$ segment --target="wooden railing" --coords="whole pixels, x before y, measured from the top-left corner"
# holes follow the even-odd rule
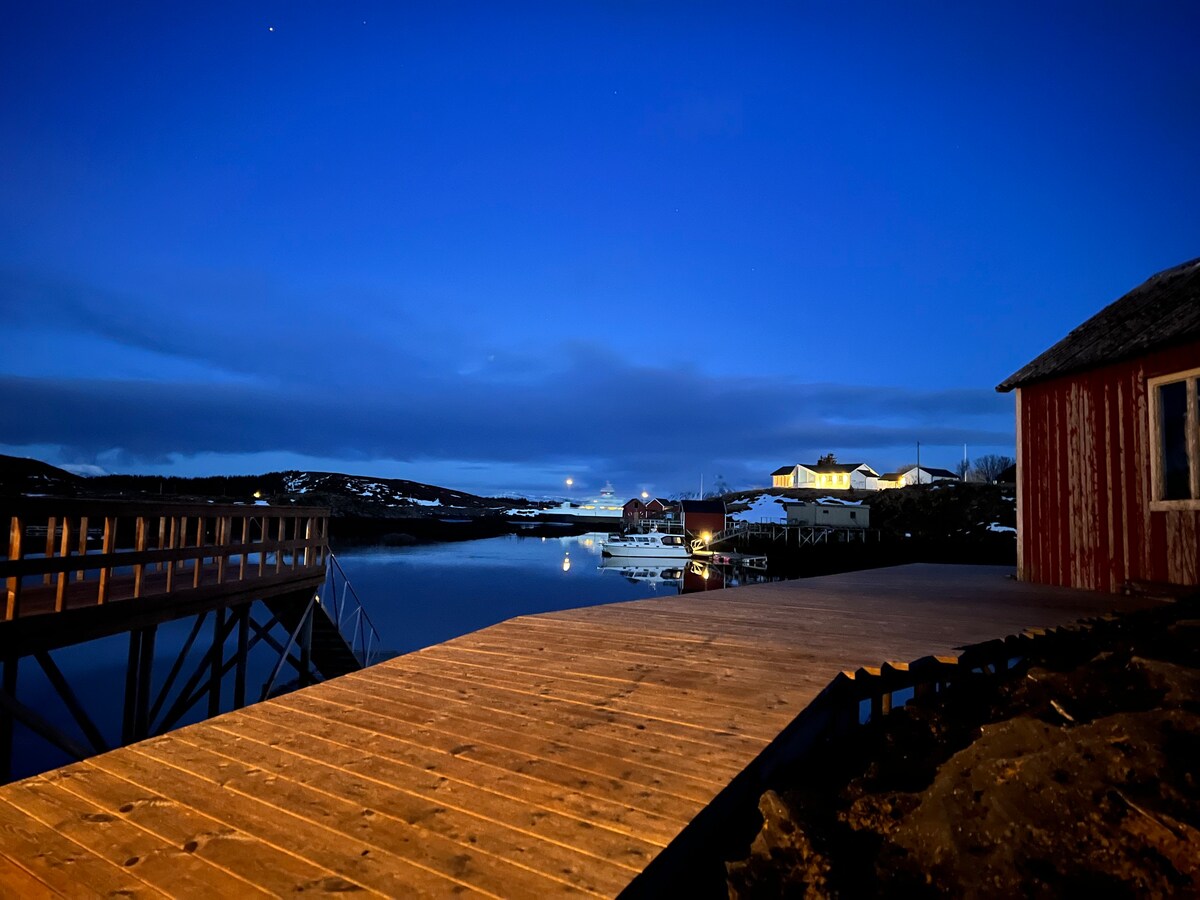
[[[200,504],[167,504],[23,498],[0,502],[0,522],[9,519],[8,558],[0,564],[0,576],[7,588],[2,620],[11,620],[28,613],[61,611],[85,605],[102,605],[114,599],[169,594],[210,585],[225,585],[292,572],[323,571],[328,553],[328,510],[320,508]],[[37,596],[37,608],[26,608],[25,599]]]

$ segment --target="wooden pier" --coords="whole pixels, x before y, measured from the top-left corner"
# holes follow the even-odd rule
[[[966,648],[1036,627],[1054,626],[1147,602],[1017,583],[1001,568],[915,565],[522,617],[311,687],[0,788],[0,892],[12,895],[259,896],[309,890],[409,897],[460,893],[507,898],[557,894],[613,896],[669,870],[713,805],[767,760],[785,753],[802,713],[843,671],[940,654],[934,663],[948,667]]]
[[[337,592],[323,604],[317,596],[329,577],[328,510],[319,508],[200,503],[176,504],[37,498],[0,499],[0,519],[9,522],[8,555],[0,564],[6,599],[0,610],[0,782],[9,780],[14,724],[18,721],[76,760],[113,747],[53,658],[52,651],[112,635],[129,634],[129,651],[124,683],[124,713],[118,745],[169,730],[204,702],[211,717],[230,705],[223,701],[223,681],[232,679],[232,707],[246,705],[249,654],[273,651],[276,664],[269,681],[248,696],[268,696],[284,665],[292,666],[301,684],[357,670],[370,657],[369,620],[359,606],[348,615]],[[75,734],[56,725],[40,710],[21,700],[17,670],[37,664],[71,717]],[[193,618],[192,634],[180,648],[168,675],[152,693],[156,635],[160,624]],[[199,664],[187,657],[191,649],[204,652]],[[202,635],[206,623],[211,626],[211,639]]]

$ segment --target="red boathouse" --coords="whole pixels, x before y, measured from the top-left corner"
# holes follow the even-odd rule
[[[1018,569],[1021,580],[1113,592],[1132,584],[1200,585],[1200,258],[1159,273],[1108,306],[998,386],[999,391],[1016,390],[1017,441]]]

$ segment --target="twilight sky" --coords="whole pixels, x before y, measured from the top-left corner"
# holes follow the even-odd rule
[[[1200,255],[1200,11],[1186,3],[411,3],[44,3],[8,4],[0,32],[0,451],[93,471],[206,474],[309,468],[408,478],[479,492],[561,493],[569,475],[579,496],[611,480],[620,494],[692,490],[721,474],[735,488],[767,483],[770,470],[829,452],[885,470],[914,460],[949,467],[963,454],[1013,453],[1013,401],[993,386],[1104,305],[1159,270]]]

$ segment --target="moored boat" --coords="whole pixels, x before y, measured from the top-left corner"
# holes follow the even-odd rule
[[[608,556],[662,558],[686,558],[690,556],[690,550],[683,536],[653,532],[643,534],[611,535],[608,540],[601,542],[602,554]]]

